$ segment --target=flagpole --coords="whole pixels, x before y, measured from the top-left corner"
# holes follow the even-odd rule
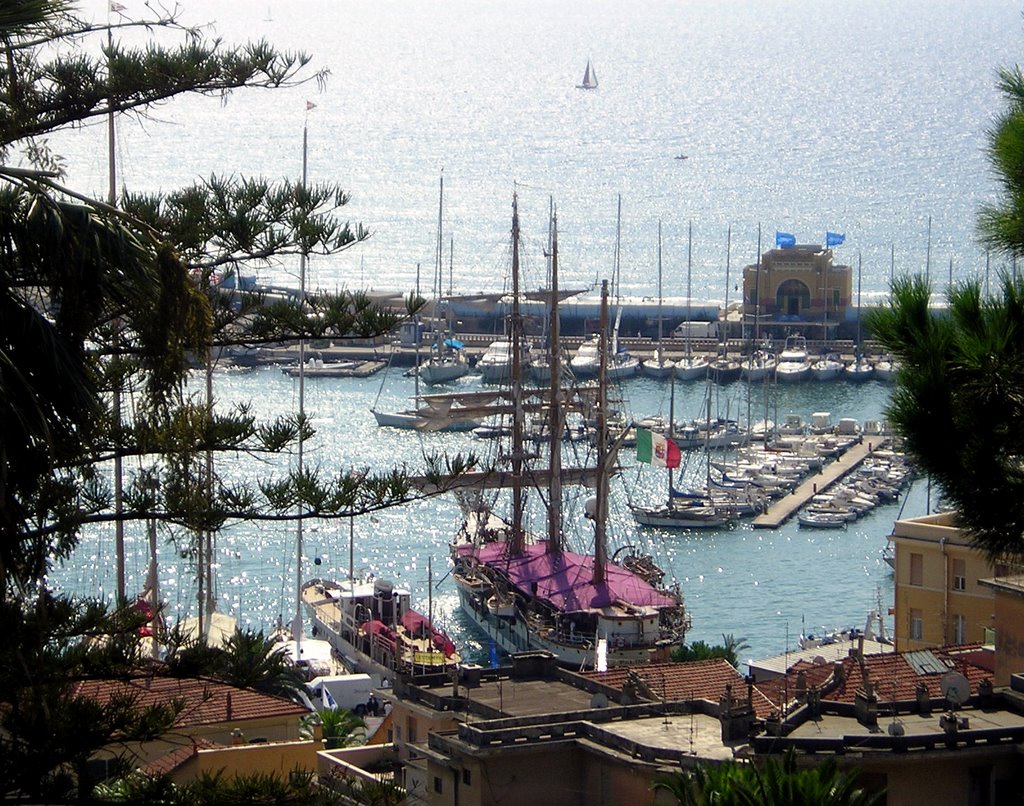
[[[296,610],[292,625],[292,636],[295,643],[295,660],[301,659],[301,641],[303,629],[302,612],[302,569],[303,531],[302,504],[300,500],[296,534]],[[305,340],[300,333],[299,346],[299,396],[297,462],[297,480],[300,485],[303,472],[304,431],[305,425],[304,399]],[[308,178],[308,113],[315,105],[307,101],[303,132],[302,171],[302,188],[305,192]],[[304,244],[300,244],[300,313],[304,318],[306,311],[306,252]]]

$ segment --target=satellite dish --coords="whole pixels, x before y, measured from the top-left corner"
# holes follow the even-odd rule
[[[603,692],[596,692],[591,699],[591,708],[598,709],[608,708],[608,698]]]
[[[940,685],[941,690],[944,697],[951,706],[958,706],[965,702],[970,695],[970,685],[968,680],[962,673],[951,671],[943,675]]]

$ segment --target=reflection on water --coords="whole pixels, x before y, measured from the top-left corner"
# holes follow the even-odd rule
[[[664,496],[664,471],[637,466],[628,451],[621,456],[623,469],[613,483],[609,530],[612,550],[628,543],[649,552],[671,577],[680,581],[694,623],[690,637],[718,643],[724,633],[747,638],[751,658],[793,647],[799,632],[862,625],[880,589],[884,605],[891,602],[892,576],[880,553],[903,502],[882,506],[844,530],[799,530],[795,520],[774,531],[754,530],[747,523],[730,530],[692,533],[636,528],[625,505],[627,497]],[[489,450],[491,446],[463,434],[427,434],[378,428],[369,409],[374,404],[384,408],[405,406],[414,382],[395,373],[382,378],[306,380],[306,409],[313,418],[318,434],[306,446],[306,465],[331,473],[346,468],[422,467],[424,455],[437,451]],[[460,520],[458,507],[448,495],[355,519],[352,525],[354,567],[410,586],[421,609],[431,603],[435,614],[472,655],[477,644],[458,611],[457,598],[448,578],[447,542]],[[218,608],[236,616],[243,625],[268,628],[295,612],[295,526],[262,523],[226,527],[217,538]],[[874,382],[857,386],[838,381],[779,387],[769,393],[770,417],[829,410],[837,418],[881,419],[889,388]],[[248,399],[260,418],[297,410],[297,382],[275,369],[216,374],[214,390],[220,406]],[[109,595],[113,588],[113,527],[89,528],[76,554],[55,578],[77,593]],[[304,576],[344,577],[349,566],[349,521],[308,522],[304,531]],[[160,549],[161,594],[174,615],[195,612],[192,572],[165,542]],[[668,412],[669,383],[637,377],[620,387],[626,410],[635,417]],[[583,490],[569,490],[564,508],[567,536],[573,548],[591,550],[593,529],[582,517]],[[147,543],[140,528],[127,535],[128,590],[139,590],[145,575]],[[713,413],[723,412],[746,422],[748,402],[744,383],[712,390]],[[274,462],[232,456],[223,463],[225,471],[253,481],[287,465],[287,456]],[[679,382],[676,388],[677,420],[699,415],[707,402],[706,386]],[[905,516],[924,514],[925,501],[923,481],[911,488]],[[755,421],[763,416],[765,390],[758,388],[750,399]],[[704,457],[694,454],[685,470],[699,480]],[[433,562],[433,596],[428,598],[428,562]],[[467,388],[480,383],[472,376],[462,381]]]

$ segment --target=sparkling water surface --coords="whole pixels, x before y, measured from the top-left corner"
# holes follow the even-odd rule
[[[987,258],[974,241],[976,210],[998,189],[985,155],[985,135],[1003,105],[996,87],[996,68],[1013,64],[1022,50],[1022,3],[1003,0],[867,0],[853,4],[836,0],[617,0],[394,2],[209,0],[185,7],[184,18],[231,42],[265,37],[283,49],[304,50],[331,73],[326,85],[174,101],[142,119],[124,115],[117,124],[119,184],[135,192],[169,190],[214,173],[300,178],[303,126],[308,122],[310,180],[338,183],[352,193],[345,215],[372,228],[372,240],[342,255],[312,261],[310,282],[325,288],[413,289],[417,263],[434,264],[439,176],[445,173],[445,229],[454,246],[452,284],[456,293],[501,289],[506,281],[505,249],[513,188],[520,193],[524,237],[544,243],[549,197],[559,207],[562,284],[582,288],[612,273],[615,250],[617,197],[622,196],[621,292],[648,296],[656,290],[657,222],[663,220],[665,295],[685,295],[686,225],[693,221],[693,294],[722,299],[729,228],[732,269],[756,260],[759,224],[766,247],[779,229],[806,243],[821,243],[827,230],[847,235],[836,261],[862,265],[865,293],[886,291],[891,271],[929,271],[940,289],[949,278],[984,274]],[[106,195],[106,126],[99,124],[52,138],[53,147],[66,156],[70,183]],[[261,267],[261,280],[295,284],[295,266]],[[577,90],[588,57],[601,81],[597,90]],[[83,13],[105,18],[107,2],[87,0]]]
[[[755,530],[747,523],[722,531],[680,531],[636,528],[626,506],[627,500],[656,501],[666,495],[666,471],[637,466],[628,450],[612,487],[610,550],[629,545],[649,553],[682,587],[694,626],[689,638],[718,642],[725,633],[748,638],[750,658],[781,651],[802,632],[862,624],[879,595],[886,607],[892,597],[892,576],[881,555],[893,522],[905,505],[908,517],[927,511],[921,483],[898,503],[883,506],[843,530],[800,529],[795,520],[776,530]],[[494,444],[463,434],[427,434],[378,428],[369,408],[375,405],[390,411],[407,405],[414,381],[394,372],[370,379],[306,379],[306,405],[318,434],[306,445],[305,464],[328,474],[349,468],[424,467],[424,455],[473,451],[488,459]],[[372,572],[410,587],[421,610],[430,609],[471,655],[482,650],[467,621],[461,616],[448,575],[447,544],[462,520],[457,505],[448,495],[353,519],[352,527],[354,566],[358,573]],[[288,623],[295,611],[295,525],[265,524],[229,527],[217,539],[218,606],[247,626],[270,628],[280,619]],[[775,387],[768,404],[770,417],[826,411],[863,420],[882,418],[890,387],[874,381],[857,385],[836,381]],[[215,373],[215,388],[219,404],[248,399],[259,417],[296,411],[298,383],[276,368]],[[74,559],[56,577],[78,592],[113,591],[113,528],[89,529]],[[348,568],[350,524],[345,520],[307,524],[304,531],[303,576],[346,577]],[[162,595],[172,612],[181,616],[195,611],[193,573],[162,539],[160,553]],[[639,416],[669,412],[669,382],[639,377],[623,383],[619,390],[627,409]],[[577,550],[593,550],[592,527],[582,516],[585,490],[568,490],[564,516],[569,543]],[[713,410],[747,422],[747,386],[740,382],[712,390]],[[270,462],[239,458],[223,462],[223,471],[252,480],[285,470],[295,457],[278,457]],[[678,383],[675,404],[677,420],[700,416],[708,400],[704,383]],[[128,535],[129,590],[140,589],[145,578],[147,538],[140,528]],[[702,453],[686,455],[683,479],[699,483],[706,470]],[[764,394],[755,388],[750,407],[754,420],[764,414]],[[542,516],[534,494],[533,528],[542,531]],[[478,387],[480,378],[469,376],[459,384],[464,388]]]
[[[311,286],[407,291],[434,266],[439,178],[443,170],[445,239],[453,245],[451,284],[456,293],[505,288],[511,196],[519,193],[527,287],[542,284],[549,199],[559,210],[561,283],[583,288],[613,274],[617,200],[621,194],[621,292],[654,295],[658,220],[663,221],[665,295],[685,296],[687,224],[693,222],[693,295],[721,300],[726,291],[726,262],[737,273],[778,230],[794,233],[800,242],[822,242],[826,231],[846,233],[835,260],[862,267],[866,299],[882,297],[892,272],[928,271],[936,286],[1002,268],[973,239],[978,205],[994,199],[997,186],[985,156],[985,136],[1001,107],[995,69],[1015,62],[1022,50],[1020,2],[777,0],[598,0],[417,3],[211,0],[185,7],[185,18],[230,42],[265,37],[283,49],[303,49],[331,73],[326,85],[175,101],[142,118],[118,119],[117,183],[132,192],[167,191],[215,173],[300,178],[303,126],[308,126],[310,180],[337,183],[352,192],[345,216],[374,230],[371,240],[338,256],[310,259]],[[681,583],[693,618],[692,638],[718,642],[724,632],[748,638],[751,658],[784,650],[800,631],[862,624],[880,589],[884,605],[891,601],[891,574],[879,555],[901,505],[885,506],[842,531],[800,530],[794,522],[774,531],[736,530],[693,534],[635,529],[625,507],[627,495],[653,500],[663,494],[664,476],[628,467],[613,485],[612,544],[643,546]],[[466,436],[378,430],[368,408],[403,406],[412,392],[412,381],[395,372],[383,378],[307,381],[306,407],[319,430],[307,456],[325,469],[420,467],[425,453],[481,448]],[[411,585],[421,608],[430,607],[471,653],[479,648],[458,613],[445,550],[460,517],[455,502],[443,497],[354,520],[355,566]],[[295,613],[294,528],[265,524],[227,528],[218,540],[219,605],[248,625],[268,627]],[[890,390],[874,381],[861,387],[838,383],[778,388],[769,416],[825,410],[862,420],[881,417]],[[297,383],[276,369],[216,374],[217,401],[250,400],[261,416],[297,410]],[[105,196],[108,187],[104,124],[52,136],[50,145],[66,158],[69,185]],[[80,549],[56,577],[74,591],[108,595],[112,588],[112,529],[86,531]],[[343,575],[348,565],[349,523],[309,525],[303,566],[326,576]],[[165,543],[161,546],[161,585],[173,613],[193,612],[192,574]],[[637,378],[625,387],[631,415],[668,412],[668,384]],[[256,480],[288,463],[226,457],[225,470]],[[129,535],[130,590],[141,586],[147,546],[142,532]],[[716,394],[715,410],[745,419],[748,405],[740,383]],[[260,281],[297,286],[297,266],[287,261],[257,268]],[[701,385],[677,388],[677,416],[696,417],[705,398]],[[579,549],[591,545],[579,500],[568,501],[565,519]],[[576,89],[589,57],[601,83],[596,91]],[[906,514],[926,511],[923,484],[915,486]],[[107,1],[81,3],[85,16],[106,19]],[[428,597],[428,561],[433,558],[433,587]]]

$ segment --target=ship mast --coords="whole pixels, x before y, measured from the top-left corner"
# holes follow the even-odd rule
[[[511,388],[513,404],[512,443],[512,480],[513,512],[512,533],[509,549],[510,556],[516,556],[523,551],[525,541],[523,522],[524,496],[523,483],[523,433],[525,424],[522,403],[522,364],[521,357],[522,323],[519,302],[519,220],[516,193],[513,198],[512,239],[512,303],[510,327],[511,333]]]
[[[607,425],[608,304],[608,283],[606,279],[602,283],[600,315],[600,356],[598,380],[599,388],[598,407],[596,417],[597,441],[597,481],[596,510],[593,514],[595,523],[595,540],[593,584],[602,584],[605,580],[605,568],[607,561],[607,541],[606,528],[608,508]]]
[[[550,406],[549,414],[550,466],[548,514],[548,541],[547,552],[551,554],[561,552],[563,548],[561,514],[562,489],[561,480],[561,441],[563,426],[563,399],[561,377],[560,332],[558,304],[557,229],[557,215],[552,213],[551,266],[551,297],[549,330]]]

